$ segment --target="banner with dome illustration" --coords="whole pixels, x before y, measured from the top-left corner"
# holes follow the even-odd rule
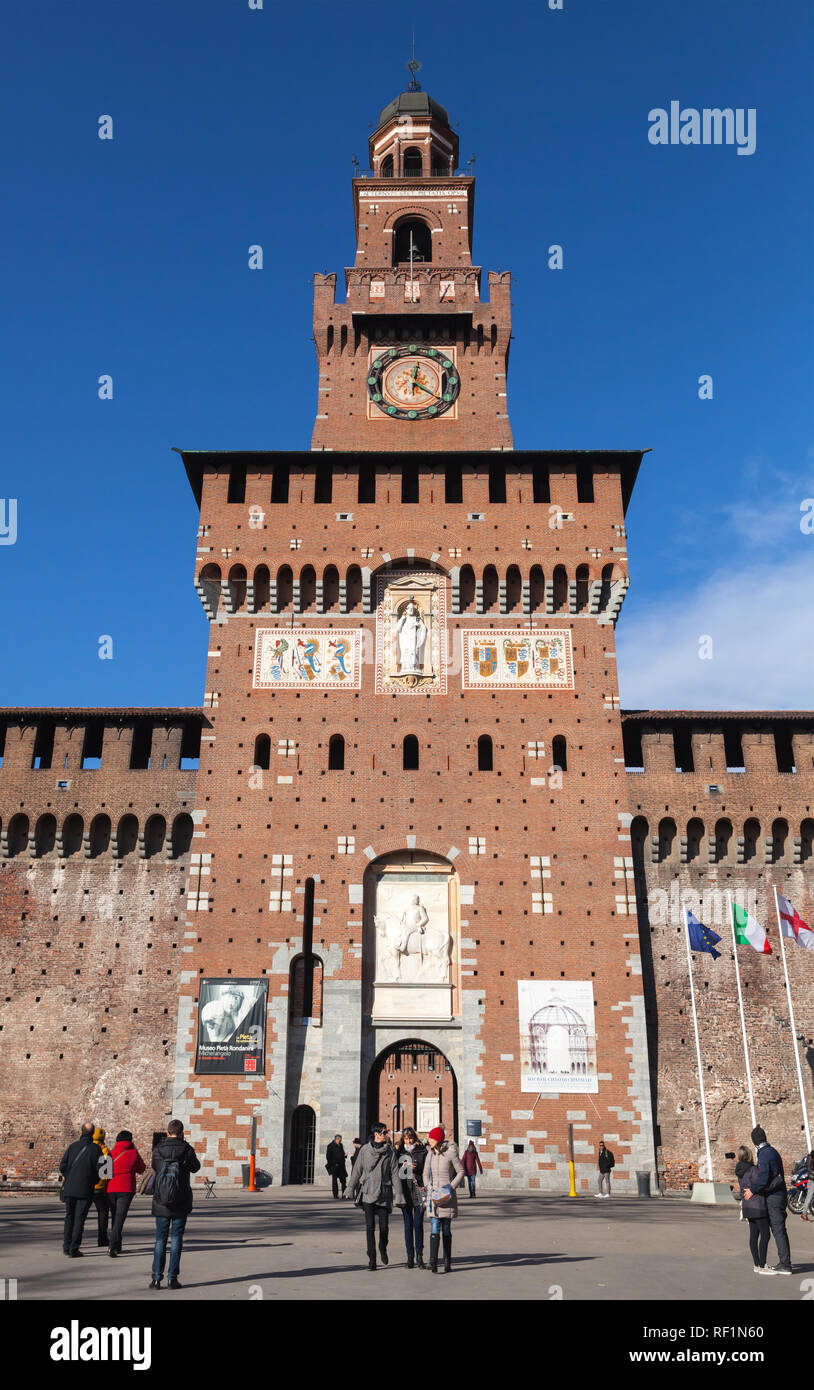
[[[518,989],[521,1077],[521,1091],[536,1093],[597,1093],[598,1086],[593,988],[592,981],[560,981],[518,980]]]

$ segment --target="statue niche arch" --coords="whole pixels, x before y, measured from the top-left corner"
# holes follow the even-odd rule
[[[459,1010],[459,880],[451,862],[431,852],[405,850],[387,854],[373,861],[366,870],[364,885],[364,971],[365,1011],[376,1021],[449,1021]]]
[[[366,1101],[366,1133],[377,1120],[386,1123],[391,1132],[412,1126],[423,1140],[431,1128],[439,1124],[443,1125],[449,1137],[458,1139],[457,1128],[458,1100],[456,1075],[446,1055],[434,1044],[419,1037],[413,1037],[389,1044],[377,1056],[369,1072]]]

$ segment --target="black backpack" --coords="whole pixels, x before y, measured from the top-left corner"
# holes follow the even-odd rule
[[[169,1207],[177,1205],[181,1197],[181,1164],[179,1160],[165,1161],[155,1181],[153,1195],[160,1204]]]

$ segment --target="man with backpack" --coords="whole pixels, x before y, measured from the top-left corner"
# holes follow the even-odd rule
[[[152,1167],[156,1175],[153,1189],[152,1214],[156,1219],[156,1235],[150,1289],[160,1288],[165,1265],[167,1241],[171,1230],[171,1240],[168,1289],[182,1288],[178,1278],[186,1220],[193,1203],[190,1175],[200,1169],[201,1164],[193,1149],[183,1138],[184,1128],[181,1121],[172,1119],[167,1127],[167,1138],[155,1146],[152,1155]]]

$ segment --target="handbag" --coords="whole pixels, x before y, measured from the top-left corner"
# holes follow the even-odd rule
[[[435,1208],[452,1205],[453,1197],[452,1190],[450,1185],[444,1185],[441,1189],[432,1189],[432,1201]]]

